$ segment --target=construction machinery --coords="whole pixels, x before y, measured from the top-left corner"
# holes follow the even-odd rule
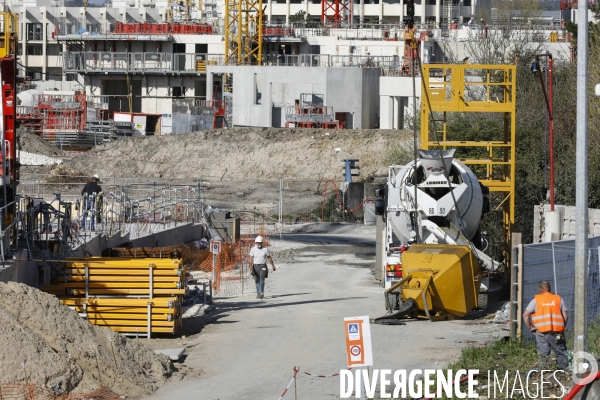
[[[12,223],[15,212],[15,196],[18,177],[18,164],[16,158],[16,129],[15,125],[16,115],[16,90],[17,58],[16,54],[18,33],[18,15],[0,11],[0,69],[1,97],[2,105],[0,109],[2,113],[0,131],[2,135],[0,156],[2,161],[1,181],[2,192],[0,209],[3,222],[3,239],[10,240],[10,235],[4,235],[4,227]],[[9,244],[3,241],[3,246]]]
[[[384,263],[385,272],[386,304],[389,311],[399,310],[394,316],[399,317],[412,313],[425,314],[429,319],[460,317],[484,303],[488,285],[482,281],[484,271],[494,271],[499,265],[480,249],[482,244],[480,226],[482,216],[489,211],[488,191],[467,166],[454,157],[454,149],[442,150],[419,150],[419,157],[406,165],[389,167],[389,175],[377,208],[377,214],[382,215],[385,226],[378,244],[379,259]]]

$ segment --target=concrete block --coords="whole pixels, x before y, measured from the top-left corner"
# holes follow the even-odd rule
[[[231,218],[224,221],[212,221],[212,225],[216,231],[217,234],[225,241],[237,241],[240,236],[240,218]]]
[[[174,349],[169,349],[157,350],[153,351],[157,354],[161,354],[166,355],[173,361],[179,361],[185,353],[186,349],[187,348],[172,348]]]

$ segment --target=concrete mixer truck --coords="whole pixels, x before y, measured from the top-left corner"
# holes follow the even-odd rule
[[[454,157],[455,149],[445,150],[420,150],[417,160],[402,166],[390,166],[386,185],[378,193],[382,198],[376,202],[376,213],[382,217],[383,229],[378,230],[377,258],[382,264],[385,287],[385,302],[389,314],[385,318],[400,318],[408,314],[416,314],[433,319],[446,319],[463,316],[472,309],[486,307],[488,286],[483,277],[498,267],[497,263],[481,250],[480,223],[483,215],[489,211],[488,189],[480,184],[475,175],[467,166]]]

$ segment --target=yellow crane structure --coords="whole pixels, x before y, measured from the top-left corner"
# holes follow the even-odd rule
[[[262,31],[263,19],[262,0],[225,0],[225,63],[229,65],[262,65]]]

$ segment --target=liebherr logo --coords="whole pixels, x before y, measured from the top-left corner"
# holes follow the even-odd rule
[[[550,306],[554,307],[555,306],[555,302],[554,300],[550,303],[542,303],[543,306]]]

